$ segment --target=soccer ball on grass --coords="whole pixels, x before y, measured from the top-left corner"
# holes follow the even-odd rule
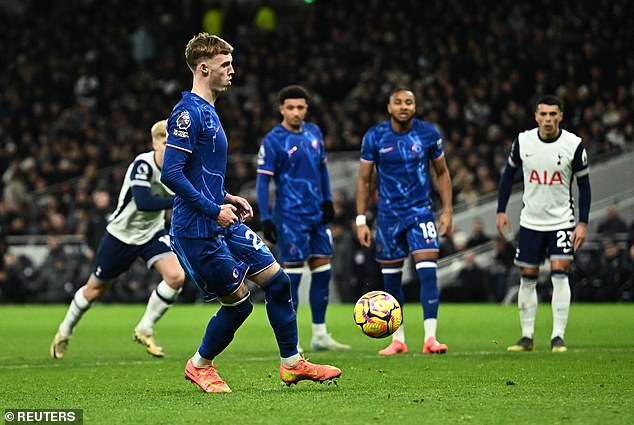
[[[372,291],[363,295],[356,303],[354,307],[354,317],[355,323],[360,330],[366,335],[373,338],[383,338],[392,334],[398,329],[402,322],[402,310],[400,305],[394,297],[386,292],[380,291]]]

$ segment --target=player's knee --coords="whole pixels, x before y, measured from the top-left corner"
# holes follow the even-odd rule
[[[172,288],[176,290],[180,289],[184,285],[185,279],[185,274],[182,268],[177,268],[171,269],[163,273],[163,280]]]
[[[286,300],[290,295],[290,278],[283,269],[279,269],[277,273],[266,282],[262,285],[262,289],[266,292],[267,297],[271,297],[277,299],[282,299]]]
[[[99,282],[94,279],[89,279],[88,283],[83,287],[83,294],[87,301],[92,302],[96,300],[101,298],[111,287],[111,282]]]
[[[247,293],[243,298],[238,301],[234,303],[228,304],[222,302],[222,307],[232,319],[236,323],[242,323],[252,312],[254,308],[250,300],[250,293]]]

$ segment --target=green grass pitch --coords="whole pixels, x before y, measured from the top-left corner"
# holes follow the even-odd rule
[[[548,350],[551,327],[550,304],[539,305],[534,353],[506,353],[505,348],[519,337],[518,315],[515,306],[463,304],[441,304],[439,323],[439,339],[450,347],[446,355],[422,356],[422,314],[418,305],[406,305],[406,332],[410,353],[385,358],[376,354],[390,339],[373,340],[361,334],[353,324],[351,305],[331,305],[328,312],[329,330],[339,339],[354,346],[351,352],[306,352],[311,361],[331,363],[344,370],[336,385],[303,382],[289,388],[280,383],[276,344],[261,303],[237,334],[233,344],[215,360],[221,375],[234,391],[230,394],[206,394],[183,378],[185,360],[196,350],[208,320],[218,305],[175,305],[157,326],[156,335],[168,355],[162,359],[151,358],[131,337],[133,327],[142,314],[144,305],[95,305],[79,323],[65,359],[49,359],[49,346],[57,326],[65,314],[66,306],[0,306],[0,405],[1,409],[83,408],[85,424],[372,424],[634,424],[634,305],[614,304],[573,304],[566,339],[570,351],[556,355]],[[300,343],[309,348],[310,326],[308,306],[300,306]]]

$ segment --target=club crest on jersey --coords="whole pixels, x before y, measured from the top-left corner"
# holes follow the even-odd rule
[[[288,156],[290,156],[298,150],[297,146],[293,146],[292,148],[287,151]]]
[[[319,150],[319,142],[315,139],[314,138],[311,142],[311,145],[314,150]]]
[[[563,184],[563,180],[559,171],[555,171],[551,174],[549,174],[548,170],[543,170],[541,173],[536,170],[531,170],[529,177],[529,183],[533,183],[545,185]]]
[[[414,143],[411,148],[411,150],[414,154],[418,155],[422,153],[423,149],[422,144],[418,143]]]

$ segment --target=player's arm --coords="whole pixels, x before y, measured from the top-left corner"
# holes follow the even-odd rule
[[[357,183],[356,209],[357,213],[356,223],[357,229],[357,236],[361,245],[365,247],[370,247],[371,243],[371,233],[369,227],[366,222],[366,214],[370,193],[370,184],[374,166],[374,162],[361,159]]]
[[[171,189],[174,193],[185,201],[190,206],[201,213],[217,220],[220,213],[221,207],[206,197],[194,188],[190,181],[186,178],[183,172],[183,168],[189,157],[190,152],[168,145],[166,146],[161,177],[161,182]]]
[[[138,210],[143,211],[158,211],[171,208],[173,204],[173,198],[156,196],[151,193],[151,184],[153,172],[152,168],[147,161],[140,159],[133,164],[130,174],[131,188],[132,196],[136,205]]]
[[[170,208],[173,206],[173,197],[162,197],[152,194],[150,188],[145,186],[133,185],[131,188],[133,197],[138,210],[143,211],[158,211]]]
[[[518,139],[515,139],[509,156],[498,185],[498,197],[496,223],[497,230],[502,238],[505,239],[505,229],[510,230],[510,224],[507,216],[505,212],[511,194],[514,177],[521,163],[521,159],[519,153],[519,143]]]
[[[439,235],[443,236],[452,232],[453,226],[452,218],[453,212],[452,188],[450,174],[446,161],[445,155],[444,154],[432,160],[432,162],[436,175],[437,189],[439,193],[443,207],[443,211],[440,218],[439,225]]]
[[[576,252],[582,246],[585,241],[587,233],[587,227],[589,220],[589,214],[591,202],[591,192],[587,155],[587,153],[581,142],[574,155],[572,167],[576,177],[579,195],[579,221],[572,235],[571,240],[573,244],[573,250]]]

